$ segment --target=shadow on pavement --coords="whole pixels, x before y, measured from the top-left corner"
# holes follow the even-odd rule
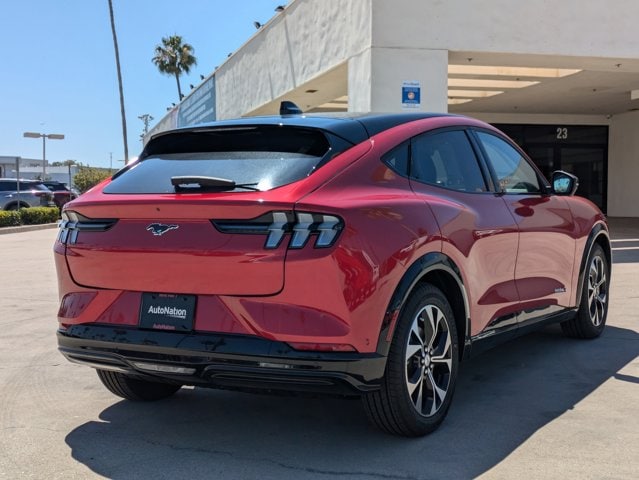
[[[169,400],[144,404],[121,401],[102,411],[99,421],[85,423],[68,434],[66,440],[74,458],[98,474],[111,478],[323,478],[469,478],[479,476],[503,460],[539,429],[568,411],[611,377],[633,382],[638,379],[616,373],[639,354],[639,335],[631,330],[608,327],[602,337],[591,342],[564,338],[557,327],[549,327],[488,352],[463,365],[455,398],[447,419],[438,431],[423,439],[406,439],[385,435],[369,426],[358,401],[267,396],[199,389],[184,389]]]

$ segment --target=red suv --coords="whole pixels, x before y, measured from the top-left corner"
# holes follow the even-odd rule
[[[588,200],[574,196],[578,180],[566,172],[556,172],[550,184],[516,145],[489,124],[459,116],[427,114],[328,116],[283,115],[274,117],[250,118],[164,132],[153,137],[136,162],[66,206],[55,250],[60,296],[58,341],[60,352],[72,361],[96,368],[99,378],[110,391],[129,400],[155,400],[174,394],[183,385],[233,389],[311,391],[361,396],[371,421],[387,432],[413,437],[433,431],[441,422],[450,406],[461,361],[499,342],[558,321],[569,337],[592,338],[601,334],[606,321],[610,276],[610,244],[605,216]]]
[[[61,208],[68,202],[76,198],[79,196],[78,192],[73,188],[69,188],[66,184],[56,181],[45,181],[41,183],[43,183],[47,188],[53,192],[54,199],[55,205]]]

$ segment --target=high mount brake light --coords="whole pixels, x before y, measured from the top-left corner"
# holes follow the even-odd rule
[[[332,246],[335,242],[344,226],[342,219],[336,216],[318,213],[304,212],[285,212],[278,211],[270,212],[255,219],[243,220],[211,220],[217,230],[223,233],[234,234],[242,234],[267,235],[264,248],[268,249],[277,249],[286,235],[291,235],[288,247],[292,249],[301,249],[306,245],[311,237],[315,235],[314,248],[327,248]]]

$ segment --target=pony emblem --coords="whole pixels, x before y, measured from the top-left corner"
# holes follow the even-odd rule
[[[177,225],[169,225],[157,223],[154,223],[147,226],[145,230],[152,232],[154,236],[160,236],[167,232],[171,230],[177,229],[180,227]]]

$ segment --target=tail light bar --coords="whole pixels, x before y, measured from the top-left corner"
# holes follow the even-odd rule
[[[66,210],[62,212],[59,227],[60,231],[58,237],[58,241],[65,244],[67,243],[72,244],[76,243],[79,231],[101,232],[110,229],[117,221],[117,219],[92,219],[73,211]]]
[[[245,220],[210,220],[215,228],[222,233],[237,234],[266,235],[264,249],[275,249],[279,247],[285,237],[290,236],[289,249],[303,249],[311,238],[315,236],[314,248],[327,248],[333,245],[344,227],[344,223],[342,219],[336,216],[318,213],[304,212],[292,212],[274,211],[253,219]]]

